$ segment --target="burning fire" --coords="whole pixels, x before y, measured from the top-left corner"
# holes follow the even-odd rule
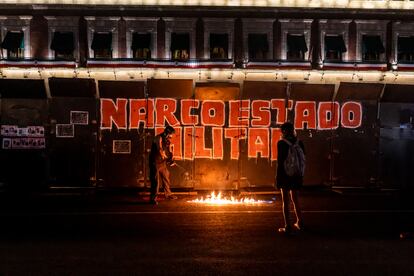
[[[271,201],[259,200],[258,200],[251,198],[246,198],[236,199],[236,198],[232,196],[228,198],[229,197],[222,197],[222,193],[220,191],[216,196],[216,192],[212,192],[210,195],[205,198],[202,197],[201,199],[198,198],[187,202],[200,204],[217,205],[235,205],[250,204],[252,205],[257,204],[261,204],[272,203]]]

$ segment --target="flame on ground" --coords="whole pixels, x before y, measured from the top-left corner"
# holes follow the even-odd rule
[[[237,199],[233,196],[229,197],[223,197],[221,192],[219,192],[216,196],[216,192],[212,192],[210,195],[205,198],[198,198],[187,202],[200,204],[215,205],[240,205],[244,204],[248,205],[263,204],[272,203],[272,201],[258,200],[251,198],[245,198]]]

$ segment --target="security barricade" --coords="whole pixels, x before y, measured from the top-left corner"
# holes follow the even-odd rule
[[[144,187],[148,179],[146,144],[149,138],[146,132],[148,117],[145,113],[149,103],[145,95],[145,82],[141,81],[99,81],[98,83],[100,98],[100,127],[99,144],[100,148],[99,159],[99,178],[103,179],[102,186],[108,188],[119,188],[124,187],[137,188]]]
[[[194,159],[193,143],[195,135],[194,128],[195,113],[198,107],[194,100],[193,89],[193,81],[189,79],[148,79],[147,83],[148,87],[148,101],[154,112],[148,114],[155,114],[149,119],[147,128],[149,141],[146,150],[149,152],[153,138],[157,134],[161,133],[166,125],[172,125],[176,132],[171,142],[174,158],[178,165],[169,168],[171,175],[171,187],[176,188],[195,188],[198,182],[193,161]]]
[[[31,190],[35,190],[47,187],[48,171],[48,167],[47,150],[49,146],[48,103],[44,80],[14,79],[0,79],[1,111],[1,147],[0,152],[1,168],[0,181],[10,189]]]
[[[414,189],[414,176],[411,171],[414,166],[414,85],[387,84],[381,98],[379,118],[380,122],[380,143],[379,147],[380,153],[379,171],[380,173],[379,177],[384,188]]]
[[[277,143],[281,137],[280,126],[285,122],[289,103],[287,97],[287,92],[288,82],[265,81],[244,81],[241,100],[245,102],[249,102],[250,117],[249,127],[246,132],[246,136],[241,141],[241,150],[240,155],[241,161],[240,182],[240,188],[265,187],[274,187],[275,183],[275,174],[277,166]]]
[[[378,156],[379,126],[377,120],[379,98],[384,86],[383,84],[351,83],[341,83],[335,98],[335,102],[338,102],[340,114],[339,119],[339,126],[335,133],[333,151],[333,174],[334,186],[341,187],[370,187],[377,186],[378,174]]]
[[[306,158],[306,171],[304,181],[304,185],[312,185],[326,183],[330,177],[330,158],[332,150],[332,140],[333,132],[338,128],[339,122],[339,104],[332,102],[335,87],[332,85],[291,83],[289,90],[289,99],[293,107],[289,111],[289,120],[294,123],[295,128],[298,134],[298,138],[303,141],[305,146]]]
[[[239,115],[240,93],[239,83],[217,82],[209,82],[207,83],[196,83],[195,90],[195,98],[198,108],[196,112],[196,123],[194,126],[192,137],[194,151],[193,156],[195,179],[198,180],[195,189],[219,190],[232,190],[238,188],[238,180],[240,177],[240,147],[239,142],[244,139],[245,131],[236,121]]]
[[[50,185],[58,187],[91,187],[95,185],[96,181],[96,172],[97,164],[96,155],[98,126],[96,85],[94,79],[66,78],[49,78],[49,86],[51,95],[50,104],[50,117],[51,133],[49,150],[51,163],[50,168]]]

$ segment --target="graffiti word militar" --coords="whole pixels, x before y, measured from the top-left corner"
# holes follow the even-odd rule
[[[360,102],[350,101],[342,103],[336,102],[297,101],[293,105],[293,101],[282,99],[260,100],[234,100],[230,101],[162,98],[132,99],[119,98],[115,100],[101,98],[101,130],[110,130],[116,128],[120,130],[130,130],[142,128],[154,129],[156,134],[162,132],[165,125],[169,124],[175,128],[176,134],[172,142],[174,151],[174,155],[177,160],[192,160],[196,158],[218,159],[222,160],[224,156],[224,143],[230,143],[230,149],[229,158],[234,159],[239,159],[239,140],[244,139],[247,144],[247,153],[249,158],[269,158],[276,161],[277,151],[276,142],[281,139],[281,132],[279,128],[270,126],[281,124],[286,121],[289,109],[294,111],[294,124],[296,129],[308,129],[329,130],[339,128],[357,128],[361,126],[362,120],[362,106]]]

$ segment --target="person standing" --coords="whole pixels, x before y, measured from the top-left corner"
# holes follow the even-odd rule
[[[160,186],[164,189],[165,197],[167,199],[177,199],[177,197],[172,194],[170,187],[170,173],[167,167],[173,162],[171,148],[170,150],[171,139],[175,132],[174,128],[168,125],[161,134],[155,136],[152,143],[151,148],[149,159],[150,179],[151,184],[150,193],[150,204],[157,204],[157,198],[159,191]]]
[[[277,231],[288,234],[292,231],[292,227],[290,223],[290,200],[292,201],[296,218],[296,222],[292,225],[298,230],[303,230],[303,221],[301,209],[298,199],[298,190],[302,187],[305,164],[305,151],[304,144],[297,138],[293,123],[287,122],[281,126],[282,138],[277,144],[278,153],[277,158],[277,165],[276,187],[281,190],[282,202],[282,207],[284,222],[284,227],[279,228]]]

